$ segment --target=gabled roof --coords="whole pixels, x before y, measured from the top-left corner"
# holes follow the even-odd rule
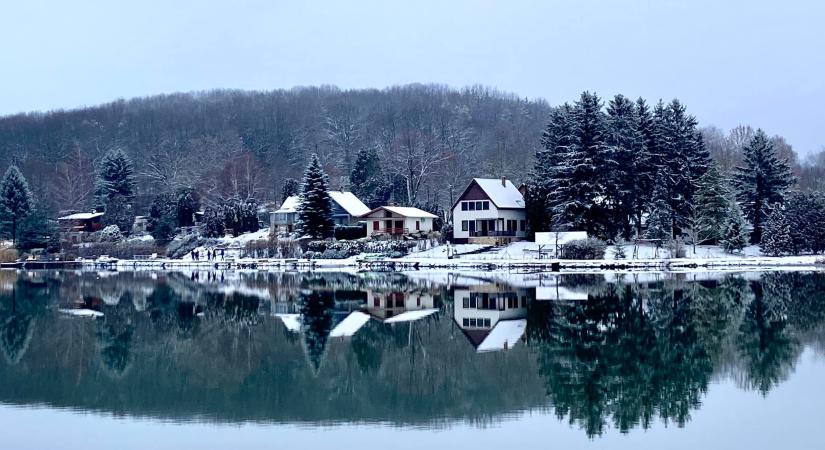
[[[351,192],[337,191],[328,191],[332,201],[339,205],[348,214],[354,217],[360,216],[370,211],[366,205]],[[299,196],[295,195],[285,199],[280,208],[274,213],[296,213],[300,202]]]
[[[418,208],[412,207],[383,206],[382,206],[361,214],[362,218],[380,210],[386,210],[404,217],[413,218],[437,218],[437,216],[428,212],[422,210]]]
[[[91,213],[77,213],[57,218],[59,220],[87,220],[103,216],[105,214],[102,212],[95,212]]]
[[[351,337],[371,319],[369,315],[359,311],[353,311],[342,321],[335,326],[331,331],[329,337]]]
[[[496,179],[474,178],[460,196],[453,206],[455,207],[474,183],[478,185],[486,194],[497,208],[502,209],[520,209],[525,207],[524,197],[515,185],[509,180],[505,180],[502,186],[502,179]]]
[[[351,216],[355,217],[363,215],[371,210],[359,199],[352,192],[336,191],[329,191],[329,194],[334,201]]]
[[[525,334],[527,321],[526,319],[519,319],[515,320],[505,320],[499,321],[477,348],[477,352],[485,352],[494,351],[512,348],[521,338]]]

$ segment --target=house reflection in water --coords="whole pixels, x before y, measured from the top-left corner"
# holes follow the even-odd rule
[[[454,320],[459,327],[478,352],[485,352],[511,349],[522,337],[526,331],[528,294],[529,290],[511,287],[505,287],[495,284],[486,284],[477,286],[465,287],[457,287],[454,291]]]

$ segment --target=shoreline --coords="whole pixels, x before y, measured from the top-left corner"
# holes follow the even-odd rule
[[[406,257],[402,258],[368,258],[360,256],[343,259],[256,259],[250,258],[222,261],[197,261],[173,259],[105,260],[88,260],[67,262],[27,261],[3,264],[1,268],[30,270],[47,269],[90,269],[123,271],[136,270],[224,270],[305,271],[339,269],[366,271],[397,271],[434,269],[502,271],[523,270],[539,272],[604,271],[659,272],[689,271],[698,269],[797,270],[808,268],[812,270],[825,270],[825,256],[805,256],[763,257],[630,259],[616,260],[503,259],[499,260],[460,258],[449,259],[443,258]]]

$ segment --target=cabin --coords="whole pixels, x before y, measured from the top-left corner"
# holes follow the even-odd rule
[[[474,178],[452,206],[453,227],[453,240],[457,243],[487,243],[500,244],[525,238],[527,229],[525,203],[523,193],[510,181],[503,177],[499,179],[490,179]]]
[[[332,211],[332,216],[335,226],[356,225],[362,216],[371,210],[356,196],[352,192],[340,191],[328,191],[333,204]],[[270,214],[270,223],[273,228],[280,231],[293,232],[298,218],[298,207],[301,199],[297,195],[288,197],[277,210]]]
[[[93,212],[89,213],[77,213],[57,218],[60,229],[65,232],[93,232],[101,230],[103,227],[103,212]]]
[[[382,235],[401,236],[419,233],[427,233],[433,231],[434,221],[437,216],[417,208],[412,207],[382,206],[372,210],[360,217],[367,222],[367,237],[375,235]]]

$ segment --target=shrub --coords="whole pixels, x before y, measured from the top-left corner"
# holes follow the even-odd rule
[[[172,258],[180,258],[190,253],[191,251],[200,246],[214,245],[218,242],[213,239],[207,239],[202,237],[196,233],[192,233],[183,236],[170,242],[167,247],[167,255]]]
[[[571,259],[588,260],[603,259],[605,254],[606,246],[605,242],[596,238],[587,238],[589,239],[574,240],[562,245],[560,259]]]
[[[349,226],[336,226],[334,233],[335,239],[340,240],[354,240],[364,238],[366,237],[366,224],[359,224],[361,225]]]
[[[18,253],[16,249],[10,248],[0,248],[0,263],[15,262],[18,258]]]
[[[99,242],[115,242],[119,241],[123,239],[123,237],[118,226],[116,225],[109,225],[102,229],[98,234],[98,238]]]

